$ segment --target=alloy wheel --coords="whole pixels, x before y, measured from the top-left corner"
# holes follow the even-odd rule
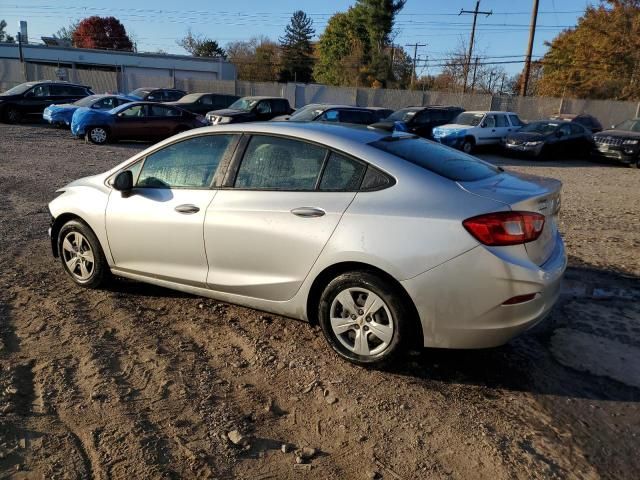
[[[11,123],[15,123],[19,121],[20,115],[18,111],[14,108],[10,108],[7,112],[7,120]]]
[[[76,231],[70,231],[64,238],[62,245],[62,256],[68,270],[79,282],[84,282],[90,279],[94,271],[95,266],[94,253],[87,239],[80,233]]]
[[[330,324],[333,332],[340,343],[347,349],[356,355],[365,356],[378,355],[386,350],[392,342],[395,330],[394,321],[389,308],[380,296],[367,289],[361,288],[347,288],[339,293],[334,299],[330,308]]]
[[[90,137],[93,142],[99,144],[106,142],[107,136],[107,134],[106,130],[100,127],[97,127],[90,130]]]

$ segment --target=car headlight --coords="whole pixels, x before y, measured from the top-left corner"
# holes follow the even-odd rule
[[[524,146],[535,147],[540,145],[544,142],[542,141],[528,141],[530,142],[525,142]]]
[[[637,145],[639,142],[639,140],[635,139],[631,139],[627,140],[624,140],[622,144],[625,145]]]

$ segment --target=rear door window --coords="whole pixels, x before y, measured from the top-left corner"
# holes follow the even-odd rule
[[[150,105],[150,116],[155,117],[175,117],[180,116],[181,112],[173,108],[161,105]]]
[[[582,135],[586,132],[585,131],[584,127],[574,123],[571,123],[570,126],[571,134],[577,136]]]
[[[496,126],[499,127],[508,127],[509,123],[507,119],[507,116],[502,114],[497,114],[499,115],[495,115],[496,119]]]
[[[49,90],[49,86],[47,85],[38,85],[31,90],[32,94],[36,97],[46,97],[50,95]]]
[[[387,137],[369,144],[374,147],[401,158],[443,177],[456,181],[474,181],[493,176],[501,173],[498,168],[477,158],[420,138],[411,136],[404,137]]]
[[[331,191],[357,191],[360,187],[364,175],[367,167],[363,163],[345,156],[332,152],[329,157],[323,173],[320,185],[320,190]]]
[[[188,139],[168,146],[147,156],[142,167],[136,186],[143,188],[207,188],[212,184],[215,173],[223,157],[231,142],[233,135],[206,135]]]
[[[124,117],[143,117],[147,115],[147,105],[135,105],[120,111],[120,115]]]
[[[236,177],[235,188],[259,190],[283,190],[287,191],[314,190],[321,171],[326,152],[324,148],[297,140],[260,135],[256,135],[251,138],[245,152]]]

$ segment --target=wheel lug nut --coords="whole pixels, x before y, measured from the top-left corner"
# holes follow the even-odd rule
[[[364,331],[368,331],[369,329],[369,327],[368,326],[364,326],[363,329]]]
[[[365,312],[361,309],[359,310],[358,311],[358,315],[363,315],[364,313]]]
[[[352,320],[354,320],[358,317],[354,314],[352,314],[351,317]]]

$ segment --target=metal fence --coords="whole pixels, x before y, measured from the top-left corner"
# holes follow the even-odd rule
[[[89,85],[97,92],[126,92],[141,87],[174,87],[190,92],[210,92],[242,96],[253,95],[284,96],[296,108],[312,103],[332,103],[349,105],[382,107],[397,109],[402,107],[441,104],[456,105],[468,110],[503,110],[516,112],[525,120],[537,120],[558,113],[577,114],[586,113],[596,116],[605,127],[640,115],[640,103],[634,102],[538,97],[495,96],[490,94],[460,93],[343,87],[335,87],[326,85],[264,82],[224,81],[208,78],[206,72],[194,72],[178,70],[115,66],[111,69],[68,69],[27,62],[22,64],[13,59],[0,59],[0,89],[4,90],[25,81],[43,79],[64,79]]]

